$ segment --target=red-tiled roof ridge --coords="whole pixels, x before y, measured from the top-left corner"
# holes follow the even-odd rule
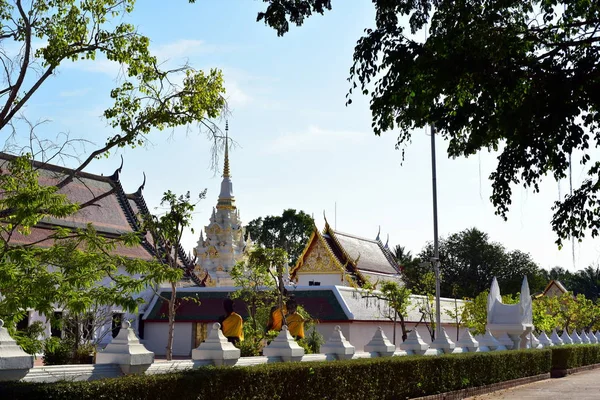
[[[88,179],[94,181],[102,182],[109,185],[112,189],[116,198],[116,202],[120,208],[127,223],[132,231],[139,232],[140,228],[135,213],[131,207],[119,179],[119,175],[123,166],[123,161],[120,167],[111,175],[107,176],[88,173],[83,171],[77,172],[73,181],[68,183],[65,187],[82,179]],[[32,160],[33,169],[54,172],[66,176],[73,173],[74,169],[45,162]],[[39,227],[63,226],[76,227],[78,222],[64,219],[57,219],[53,218],[46,221],[40,222]],[[92,221],[92,223],[97,231],[102,234],[110,236],[118,233],[119,229],[105,226],[98,225],[98,221]],[[0,159],[9,162],[17,158],[18,156],[10,154],[4,152],[0,152]],[[152,251],[149,250],[148,244],[143,241],[142,246],[147,253],[152,257]],[[77,202],[77,200],[70,197],[74,192],[65,193],[70,201]],[[4,165],[0,161],[0,169]],[[97,197],[93,192],[92,197]]]
[[[42,169],[63,174],[67,175],[75,170],[74,169],[45,162],[34,160],[32,160],[32,164],[36,170],[38,169]],[[85,178],[107,182],[113,182],[114,176],[117,175],[116,179],[118,182],[118,176],[117,172],[118,170],[110,176],[99,175],[90,173],[83,171],[78,172],[76,176],[81,178]],[[11,161],[19,157],[18,156],[4,152],[0,152],[0,160]],[[0,167],[2,166],[0,163]]]

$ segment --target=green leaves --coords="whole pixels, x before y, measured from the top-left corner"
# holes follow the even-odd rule
[[[256,243],[267,248],[271,248],[275,247],[284,249],[289,255],[289,264],[293,266],[302,252],[312,233],[315,226],[312,217],[303,211],[297,211],[293,209],[285,209],[281,216],[269,216],[256,218],[248,223],[247,232]]]
[[[522,185],[537,192],[543,176],[550,175],[556,179],[566,178],[572,164],[590,165],[598,161],[592,148],[597,147],[600,139],[600,77],[598,71],[600,56],[600,37],[597,28],[600,23],[600,6],[597,2],[579,1],[512,0],[497,2],[477,0],[452,2],[433,0],[420,1],[394,0],[375,2],[375,29],[366,29],[364,35],[358,39],[349,73],[348,105],[355,90],[370,95],[373,132],[378,135],[391,130],[398,133],[397,149],[410,144],[412,132],[427,125],[436,127],[439,134],[448,140],[448,157],[468,157],[482,150],[500,150],[497,168],[490,175],[492,190],[491,200],[499,216],[507,218],[515,185]],[[552,228],[557,234],[557,245],[570,236],[581,238],[588,234],[595,238],[600,232],[600,214],[597,195],[600,190],[600,177],[597,166],[588,168],[589,178],[573,194],[555,202]],[[310,2],[298,2],[294,0],[267,0],[270,6],[258,17],[282,35],[289,29],[289,21],[299,25],[311,15]],[[427,39],[423,42],[423,29],[427,30]],[[405,30],[406,19],[411,33]]]

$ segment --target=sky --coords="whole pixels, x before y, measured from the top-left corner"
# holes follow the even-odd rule
[[[334,11],[308,19],[301,28],[293,26],[287,35],[278,38],[275,31],[256,21],[256,14],[266,6],[259,0],[198,0],[193,6],[184,0],[145,0],[136,3],[133,14],[125,18],[151,39],[151,50],[168,66],[178,66],[187,62],[196,69],[218,68],[223,70],[230,108],[229,133],[238,145],[229,154],[236,202],[245,223],[260,216],[280,214],[289,207],[314,215],[318,227],[324,227],[324,213],[330,224],[338,230],[374,239],[381,226],[381,238],[392,246],[401,244],[416,255],[433,236],[430,136],[423,130],[415,130],[402,163],[401,152],[395,149],[397,132],[389,132],[380,137],[373,135],[368,97],[354,95],[352,106],[344,106],[354,45],[365,29],[374,25],[374,9],[371,1],[333,1]],[[496,165],[496,155],[484,152],[468,159],[447,159],[445,142],[437,138],[439,229],[441,238],[472,226],[488,233],[491,240],[502,243],[506,248],[527,251],[542,268],[560,266],[572,270],[586,267],[600,259],[599,241],[590,239],[558,249],[550,225],[552,203],[568,191],[568,181],[544,180],[539,193],[516,186],[508,222],[495,215],[489,199],[491,187],[488,177]],[[193,222],[194,233],[186,231],[183,246],[191,252],[216,203],[221,177],[210,168],[210,144],[205,134],[178,128],[173,132],[152,132],[147,146],[113,152],[108,158],[93,161],[86,172],[110,175],[125,157],[121,179],[125,192],[135,192],[147,174],[144,196],[151,210],[160,213],[160,197],[167,190],[195,195],[206,188],[208,197],[197,205]],[[25,112],[31,120],[49,120],[38,129],[50,139],[65,133],[101,145],[112,132],[100,115],[111,104],[109,96],[119,74],[119,66],[103,59],[92,62],[66,63],[30,101]],[[574,185],[584,178],[580,165],[573,168]],[[92,151],[96,146],[89,144],[85,151]]]

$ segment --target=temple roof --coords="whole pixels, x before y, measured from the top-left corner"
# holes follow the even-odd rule
[[[335,264],[343,266],[348,273],[356,278],[360,283],[363,279],[361,272],[390,275],[399,275],[400,269],[389,250],[384,246],[378,238],[373,240],[333,230],[326,220],[326,224],[322,234],[315,228],[303,252],[291,272],[291,278],[293,279],[298,271],[304,264],[304,259],[314,246],[313,243],[318,240],[325,244],[329,255],[335,260]]]
[[[79,172],[73,181],[61,188],[58,192],[66,195],[71,202],[83,204],[98,197],[92,206],[85,207],[73,215],[63,218],[45,218],[37,225],[31,229],[31,234],[27,236],[16,234],[11,238],[11,242],[17,244],[24,244],[39,241],[38,246],[47,247],[52,246],[52,240],[42,240],[52,234],[53,227],[85,228],[88,223],[92,224],[99,234],[108,237],[115,237],[121,234],[140,231],[137,213],[149,213],[142,192],[144,184],[133,194],[126,194],[119,179],[122,166],[109,176],[97,175],[84,172]],[[72,173],[73,169],[46,163],[34,161],[33,165],[39,174],[39,181],[41,185],[55,185],[62,181],[67,175]],[[152,240],[150,235],[146,235],[146,241],[135,247],[117,246],[115,253],[121,256],[149,260],[153,258],[151,248]],[[0,152],[0,173],[6,173],[6,163],[13,160],[15,156]],[[183,264],[187,265],[191,263],[181,247],[179,253]]]
[[[359,270],[387,274],[399,274],[399,268],[396,263],[380,241],[365,238],[337,231],[329,230],[329,235],[333,240],[334,246],[340,246],[347,255],[352,259],[357,261],[356,266]]]
[[[543,292],[536,295],[534,296],[537,298],[544,296],[546,296],[552,293],[553,294],[559,293],[562,294],[567,293],[568,291],[560,281],[556,280],[551,280],[547,285]]]

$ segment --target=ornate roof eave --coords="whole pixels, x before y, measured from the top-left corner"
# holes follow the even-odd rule
[[[327,219],[325,219],[325,224],[324,233],[329,235],[332,239],[338,248],[342,253],[346,260],[353,268],[354,272],[358,271],[357,265],[360,258],[360,253],[356,259],[354,259],[348,254],[339,241],[336,236],[335,232],[328,223]]]
[[[298,270],[304,265],[304,259],[309,249],[314,241],[317,240],[324,246],[326,250],[328,255],[334,264],[339,268],[341,273],[346,273],[345,266],[338,259],[333,252],[329,245],[321,234],[316,226],[315,226],[306,246],[298,259],[295,265],[290,272],[290,279],[294,279]]]

